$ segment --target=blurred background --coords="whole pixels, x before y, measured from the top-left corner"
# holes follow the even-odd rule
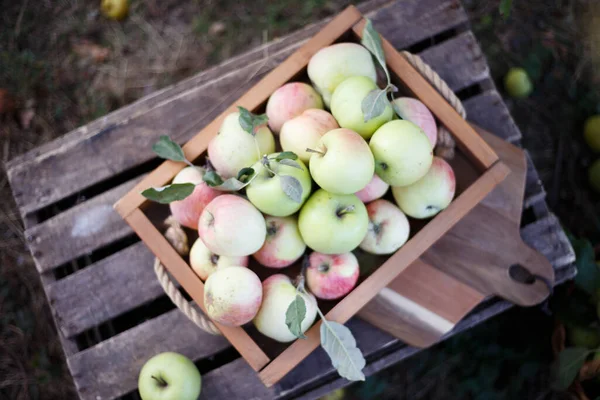
[[[597,399],[600,394],[600,362],[594,362],[595,350],[600,344],[600,328],[597,307],[600,296],[600,272],[595,260],[600,241],[600,162],[596,162],[600,144],[600,106],[600,7],[593,1],[560,0],[464,1],[474,32],[485,53],[494,78],[522,132],[524,147],[530,149],[548,195],[548,202],[569,234],[577,254],[578,278],[557,290],[549,304],[529,309],[514,309],[349,388],[331,394],[328,399],[545,399],[550,398]],[[343,0],[306,0],[299,5],[291,1],[129,0],[128,14],[103,15],[99,0],[3,0],[0,15],[0,156],[6,161],[153,92],[263,43],[338,12],[351,2]],[[75,395],[37,273],[23,239],[23,228],[3,170],[0,186],[0,399],[71,399]],[[575,382],[558,382],[556,372],[578,371],[581,365],[565,358],[557,364],[556,357],[565,344],[567,348],[588,348],[588,372]]]

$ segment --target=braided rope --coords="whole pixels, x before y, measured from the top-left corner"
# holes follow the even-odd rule
[[[206,317],[193,307],[183,296],[180,291],[174,284],[164,267],[156,257],[154,263],[154,270],[157,278],[164,291],[181,312],[205,332],[215,335],[221,334],[217,327]],[[461,101],[435,71],[418,56],[405,51],[402,51],[404,56],[439,92],[459,114],[462,118],[466,118],[466,112]],[[189,250],[187,237],[181,226],[170,216],[164,221],[168,227],[165,236],[177,251],[182,255],[186,255]],[[454,155],[455,142],[450,133],[443,125],[438,127],[438,139],[436,147],[436,155],[448,159],[452,159]]]
[[[462,118],[466,118],[466,111],[461,101],[442,78],[426,63],[418,56],[403,50],[402,54],[411,64],[416,69],[428,80],[459,114]],[[454,156],[455,142],[450,132],[441,124],[438,128],[438,139],[435,151],[436,155],[446,159],[452,159]]]

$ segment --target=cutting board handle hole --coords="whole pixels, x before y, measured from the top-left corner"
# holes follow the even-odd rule
[[[517,263],[510,266],[509,269],[509,276],[515,281],[523,284],[530,285],[534,284],[536,280],[536,276],[531,273],[528,269]]]

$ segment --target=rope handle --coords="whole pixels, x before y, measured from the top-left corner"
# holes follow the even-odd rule
[[[204,315],[186,300],[180,291],[174,284],[171,278],[158,258],[154,260],[154,271],[159,282],[165,292],[171,300],[185,316],[197,325],[202,330],[213,335],[220,335],[221,333],[211,320]],[[459,114],[462,118],[466,118],[466,112],[461,101],[436,72],[417,55],[404,51],[403,55],[411,64],[420,73],[428,80]],[[184,230],[174,218],[169,217],[164,221],[168,228],[165,235],[173,247],[183,256],[187,255],[189,251],[188,241]],[[438,139],[435,151],[436,155],[446,159],[452,159],[454,156],[455,142],[450,133],[445,127],[440,125],[438,129]]]

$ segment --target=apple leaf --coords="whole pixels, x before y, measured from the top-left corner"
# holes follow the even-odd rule
[[[224,181],[223,180],[217,172],[213,171],[208,171],[203,175],[203,179],[209,186],[214,187],[221,185]]]
[[[181,184],[173,184],[161,187],[155,188],[151,188],[144,190],[141,194],[146,198],[153,201],[163,204],[167,204],[176,201],[182,200],[189,196],[194,191],[195,185],[191,183],[183,183]]]
[[[381,38],[378,32],[374,28],[370,19],[367,19],[366,23],[363,29],[363,34],[361,44],[369,50],[374,56],[384,71],[386,75],[388,83],[389,85],[391,82],[390,76],[387,69],[383,47]]]
[[[238,109],[240,114],[239,118],[239,122],[242,128],[247,132],[254,136],[255,136],[257,129],[266,124],[268,120],[266,114],[257,115],[252,113],[244,107],[238,106]]]
[[[303,170],[302,166],[297,162],[293,160],[289,159],[282,159],[284,160],[280,160],[279,163],[280,164],[296,168],[302,170]]]
[[[152,150],[161,158],[170,160],[175,161],[180,161],[185,162],[186,160],[183,150],[178,144],[174,142],[166,135],[162,135],[156,143],[152,146]]]
[[[240,181],[244,182],[251,177],[255,172],[253,168],[247,167],[246,168],[242,168],[238,173],[237,179]]]
[[[364,118],[364,123],[380,115],[384,112],[387,105],[390,105],[386,95],[387,91],[386,89],[375,89],[370,92],[367,95],[363,100],[361,106]]]
[[[287,175],[280,175],[280,184],[283,191],[291,200],[297,203],[302,203],[302,196],[303,190],[301,184],[297,178]]]
[[[577,274],[574,280],[576,286],[585,291],[591,295],[595,295],[597,289],[600,289],[600,270],[596,264],[595,259],[595,253],[592,244],[588,239],[584,238],[579,239],[572,235],[568,235],[570,241],[575,253],[576,257]]]
[[[296,153],[289,151],[286,151],[279,153],[275,158],[276,161],[280,161],[285,159],[296,160],[298,157]]]
[[[222,191],[237,191],[245,187],[250,183],[251,179],[246,182],[243,182],[238,179],[233,177],[223,180],[221,176],[215,171],[209,171],[204,174],[203,179],[208,185],[215,189]],[[243,172],[245,176],[253,175],[254,171],[252,168],[244,168],[239,172],[238,177]]]
[[[302,321],[305,319],[306,313],[306,305],[304,299],[300,295],[296,295],[295,299],[290,303],[286,312],[286,319],[285,323],[292,334],[298,338],[306,338],[302,331],[301,326]]]
[[[558,358],[553,366],[554,380],[552,388],[556,390],[566,390],[576,378],[587,357],[593,350],[589,350],[585,348],[577,347],[573,348],[566,348],[559,353]]]
[[[343,325],[333,321],[328,321],[322,317],[322,323],[320,329],[321,341],[321,345],[330,357],[333,366],[343,378],[353,381],[361,380],[364,381],[365,377],[362,371],[366,363],[361,351],[357,348],[355,339],[349,329]]]

